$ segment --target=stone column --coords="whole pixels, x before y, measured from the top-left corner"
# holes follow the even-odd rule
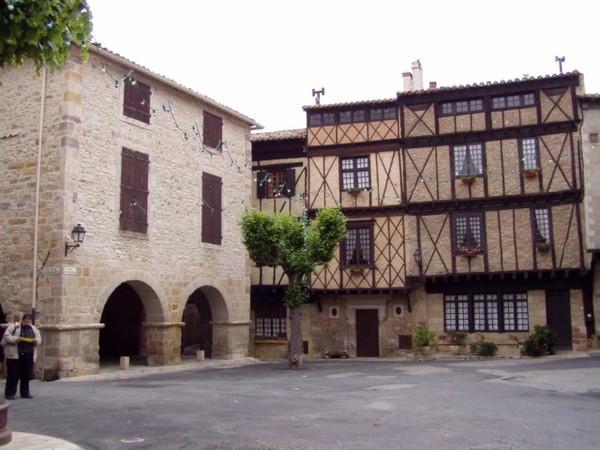
[[[146,346],[147,363],[149,366],[170,365],[176,365],[181,363],[181,329],[185,324],[184,322],[162,323],[157,323],[147,322],[143,323]]]
[[[213,332],[213,340],[212,357],[215,359],[233,359],[244,358],[248,356],[248,345],[251,321],[245,321],[243,322],[212,322]]]

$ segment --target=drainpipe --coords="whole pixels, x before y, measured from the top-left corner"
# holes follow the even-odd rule
[[[34,208],[34,227],[32,269],[32,322],[35,323],[35,313],[37,294],[37,273],[38,269],[37,266],[39,213],[40,182],[41,174],[42,146],[44,119],[45,101],[46,67],[43,66],[41,76],[41,91],[40,112],[40,116],[38,134],[38,152],[37,159],[36,182],[36,190]]]

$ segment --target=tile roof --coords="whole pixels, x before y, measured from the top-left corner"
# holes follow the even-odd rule
[[[306,139],[307,135],[307,128],[299,129],[284,130],[271,132],[257,133],[253,133],[251,137],[251,142],[267,141],[271,141],[293,139]]]

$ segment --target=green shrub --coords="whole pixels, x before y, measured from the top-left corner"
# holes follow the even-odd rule
[[[524,353],[530,356],[541,356],[547,354],[554,354],[556,346],[556,332],[546,325],[536,325],[534,328],[534,333],[529,336],[528,339],[523,342]]]
[[[470,349],[472,353],[483,356],[494,356],[497,351],[497,345],[492,342],[480,339],[475,341],[470,344]]]
[[[448,337],[450,346],[451,345],[455,345],[462,346],[466,344],[467,339],[468,335],[467,333],[463,331],[458,331],[452,330],[447,332]]]
[[[434,343],[434,341],[436,334],[426,328],[422,327],[417,327],[414,331],[412,337],[412,343],[413,349],[422,349],[423,347],[430,346]]]

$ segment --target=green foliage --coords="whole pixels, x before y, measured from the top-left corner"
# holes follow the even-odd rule
[[[417,327],[413,332],[412,339],[412,343],[413,349],[419,350],[427,346],[431,346],[434,342],[436,335],[435,333],[423,327]]]
[[[480,339],[475,341],[470,344],[470,349],[472,353],[483,356],[494,356],[498,349],[496,344],[492,342],[483,340],[484,339]]]
[[[304,303],[309,299],[310,294],[306,282],[300,281],[294,285],[290,285],[287,289],[284,295],[284,303],[287,307],[291,308],[298,307]]]
[[[546,325],[536,325],[534,328],[534,333],[529,336],[528,339],[523,342],[523,347],[525,354],[532,356],[541,356],[547,354],[554,354],[556,346],[556,332]]]
[[[447,332],[447,333],[449,340],[449,344],[451,345],[455,345],[462,346],[466,344],[467,339],[468,335],[467,333],[463,331],[458,331],[452,330]]]
[[[38,71],[44,65],[54,68],[62,67],[69,60],[71,43],[81,47],[82,60],[87,60],[92,28],[92,15],[86,0],[0,0],[0,68],[9,65],[19,66],[27,59],[32,59]]]

